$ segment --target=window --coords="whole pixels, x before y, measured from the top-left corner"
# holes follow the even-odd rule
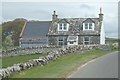
[[[65,22],[63,28],[64,26],[64,30],[68,29],[67,28],[67,24]]]
[[[83,30],[94,30],[94,26],[93,23],[85,23],[83,27]]]
[[[85,23],[85,29],[88,29],[88,23]]]
[[[69,25],[70,24],[64,23],[59,23],[58,26],[58,31],[68,31]]]
[[[89,29],[92,29],[92,23],[89,23]]]
[[[64,28],[65,31],[67,29],[65,25]]]
[[[60,45],[64,45],[64,37],[63,36],[59,36],[58,44]]]
[[[88,42],[84,42],[85,45],[88,45],[90,43]]]
[[[62,30],[62,24],[59,24],[59,29]]]
[[[85,37],[84,39],[85,41],[89,41],[89,37]]]
[[[63,38],[59,38],[59,41],[63,41]]]
[[[84,43],[85,45],[89,44],[90,41],[90,37],[84,37]]]
[[[59,42],[59,46],[60,44],[62,47],[63,43],[64,42]]]
[[[71,41],[68,43],[72,44],[75,42]]]
[[[60,24],[58,25],[62,27],[62,24]]]
[[[64,27],[68,26],[66,25],[68,24],[64,23]]]
[[[62,26],[59,26],[59,29],[62,30]]]

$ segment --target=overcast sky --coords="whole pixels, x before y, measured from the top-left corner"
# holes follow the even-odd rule
[[[104,16],[104,25],[106,36],[106,37],[110,37],[117,38],[118,36],[118,5],[117,0],[115,1],[117,2],[34,2],[31,0],[32,2],[25,2],[15,2],[12,0],[10,0],[14,2],[6,2],[8,1],[6,0],[2,2],[2,21],[14,20],[16,18],[24,18],[28,20],[51,20],[53,11],[56,10],[58,17],[62,18],[63,17],[76,18],[93,17],[99,17],[99,11],[100,7],[102,8]]]

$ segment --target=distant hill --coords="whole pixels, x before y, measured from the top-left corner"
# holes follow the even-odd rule
[[[27,22],[27,20],[22,18],[19,18],[15,19],[15,20],[2,23],[2,41],[4,45],[4,42],[7,36],[12,35],[12,38],[14,46],[18,46],[19,44],[19,36],[21,32],[23,26],[26,20]]]
[[[106,38],[106,43],[110,44],[115,43],[119,41],[120,41],[120,39],[114,38]]]

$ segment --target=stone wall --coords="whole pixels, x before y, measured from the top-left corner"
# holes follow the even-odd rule
[[[59,38],[62,37],[63,37],[63,42],[64,40],[63,44],[66,45],[67,45],[67,36],[62,36],[58,35],[60,36],[50,36],[48,37],[48,41],[49,45],[61,46],[59,44]]]
[[[90,44],[100,44],[100,36],[90,36]]]
[[[100,36],[79,36],[78,40],[78,44],[81,45],[85,44],[83,42],[84,37],[90,37],[90,45],[99,44],[100,44]]]
[[[57,50],[61,47],[35,47],[37,48],[33,47],[35,48],[14,48],[6,51],[2,51],[2,56],[1,57],[15,56],[26,55],[37,54],[41,54],[44,53],[42,54],[46,53],[51,52],[55,50]]]
[[[39,57],[38,59],[32,59],[27,62],[23,63],[13,64],[15,65],[6,68],[0,69],[0,78],[6,78],[10,76],[25,70],[27,69],[31,69],[32,67],[39,66],[43,66],[47,64],[52,61],[54,61],[58,59],[60,57],[74,53],[84,53],[84,52],[98,48],[99,46],[94,45],[90,46],[92,45],[86,45],[84,46],[79,46],[65,47],[61,48],[57,50],[55,50],[51,52],[49,52],[47,56],[43,57]]]
[[[57,36],[48,36],[48,45],[55,45],[56,47],[57,43]]]
[[[100,44],[100,36],[98,35],[99,36],[94,35],[96,36],[92,35],[93,36],[87,35],[89,36],[85,35],[87,36],[80,36],[82,35],[78,36],[78,45],[83,45],[84,44],[83,41],[84,37],[90,37],[90,45],[96,44]],[[60,36],[49,36],[48,39],[49,45],[60,46],[58,41]],[[64,38],[64,45],[67,45],[67,37],[69,36],[63,36]]]

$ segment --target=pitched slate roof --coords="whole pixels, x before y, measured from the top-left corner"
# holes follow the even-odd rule
[[[26,23],[26,24],[22,31],[21,35],[19,36],[23,38],[26,37],[35,37],[46,36],[48,32],[49,28],[51,24],[51,21],[29,21],[27,22]]]
[[[99,34],[100,28],[100,23],[99,18],[58,18],[58,19],[54,25],[52,26],[51,27],[49,31],[48,35],[61,35],[61,33],[57,31],[57,24],[61,22],[62,23],[66,22],[65,21],[70,24],[68,33],[66,30],[66,32],[62,32],[62,35],[68,35],[72,34],[79,35],[99,35],[100,33]],[[91,22],[91,21],[95,23],[95,31],[86,31],[88,32],[84,31],[83,30],[83,23],[86,22],[87,21]]]

